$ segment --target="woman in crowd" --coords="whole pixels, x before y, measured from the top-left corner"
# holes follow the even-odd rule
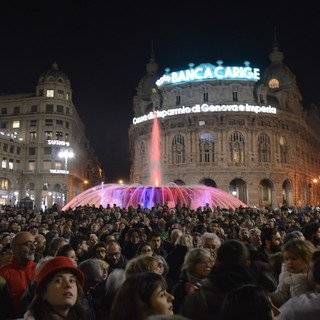
[[[150,243],[146,241],[142,241],[139,246],[136,253],[136,256],[143,254],[150,256],[153,256],[154,254],[154,252]]]
[[[142,272],[130,276],[126,279],[117,293],[113,302],[110,315],[110,320],[132,320],[133,318],[136,320],[145,320],[146,317],[152,315],[173,315],[173,303],[174,297],[167,292],[167,284],[164,278],[159,274],[152,272]]]
[[[77,320],[82,320],[87,319],[84,311],[82,307],[83,295],[84,275],[81,270],[74,266],[74,263],[67,257],[60,256],[51,259],[42,266],[37,277],[36,294],[28,310],[24,316],[24,320],[56,320],[60,319]]]
[[[211,270],[213,265],[213,259],[209,250],[202,248],[193,248],[186,254],[180,275],[179,281],[174,285],[172,292],[175,298],[173,303],[174,307],[174,312],[178,313],[179,309],[187,295],[192,293],[202,287],[202,281],[207,277]]]
[[[70,244],[66,244],[59,248],[57,253],[56,256],[64,256],[69,258],[74,264],[76,267],[78,264],[78,259],[75,252],[73,248]]]
[[[130,276],[137,273],[144,272],[154,272],[160,274],[158,275],[162,275],[163,271],[163,264],[158,258],[151,256],[143,255],[141,255],[129,260],[125,270],[126,277]]]
[[[136,256],[137,250],[139,246],[143,240],[143,235],[142,231],[138,228],[133,228],[128,230],[125,236],[125,241],[124,241],[122,254],[129,260],[135,256]]]

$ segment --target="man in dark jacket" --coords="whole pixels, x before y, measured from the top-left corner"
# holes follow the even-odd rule
[[[125,269],[128,262],[128,260],[121,252],[121,247],[117,240],[109,240],[106,245],[106,260],[109,264],[109,273],[116,269]]]

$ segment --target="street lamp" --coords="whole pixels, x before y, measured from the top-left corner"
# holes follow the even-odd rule
[[[64,204],[68,203],[67,202],[68,183],[68,181],[66,181],[66,175],[69,174],[68,167],[68,159],[72,158],[74,157],[74,153],[72,148],[64,148],[66,149],[61,149],[61,150],[58,155],[59,158],[63,158],[64,160],[64,175],[65,185],[64,200]]]

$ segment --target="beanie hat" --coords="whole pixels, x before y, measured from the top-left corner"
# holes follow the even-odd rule
[[[84,284],[85,277],[82,271],[74,265],[72,261],[68,258],[63,256],[58,256],[49,260],[43,264],[36,279],[36,293],[37,295],[40,289],[48,278],[49,277],[60,271],[65,270],[69,271],[76,276],[76,277],[83,288]]]

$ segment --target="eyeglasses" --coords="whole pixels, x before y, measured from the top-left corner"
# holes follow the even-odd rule
[[[26,246],[30,248],[35,246],[39,243],[34,241],[28,241],[24,243],[17,243],[13,245],[20,246]]]

